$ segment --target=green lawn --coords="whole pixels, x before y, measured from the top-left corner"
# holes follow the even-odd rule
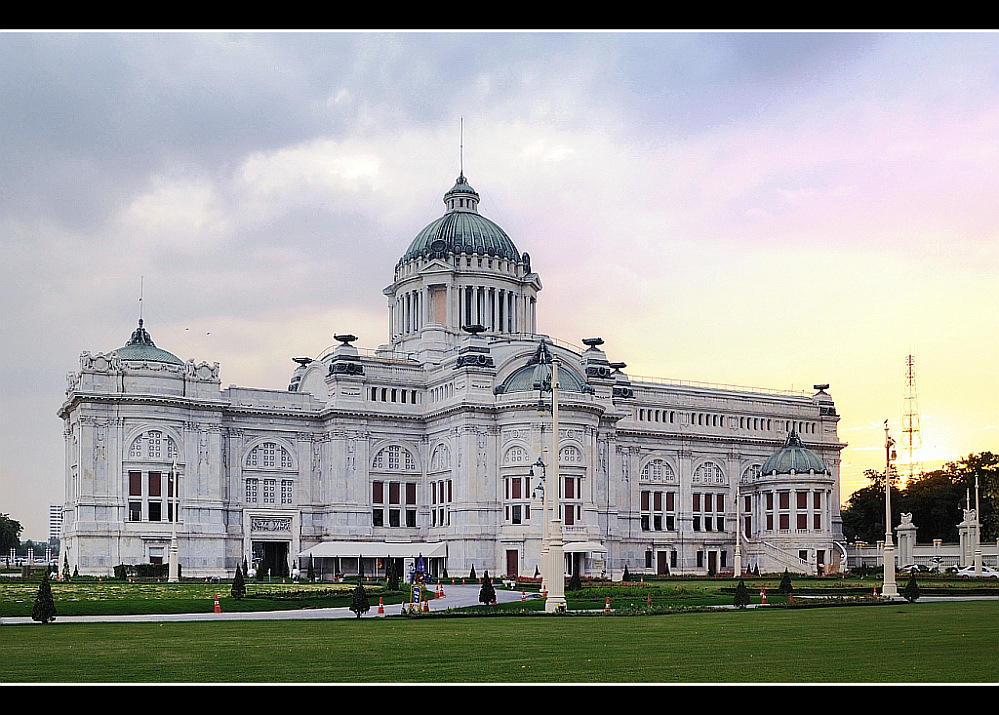
[[[872,606],[850,606],[807,609],[769,609],[646,616],[557,616],[424,618],[108,624],[3,625],[0,629],[5,658],[3,683],[181,682],[284,683],[404,682],[721,683],[994,683],[999,681],[999,601],[924,603]]]

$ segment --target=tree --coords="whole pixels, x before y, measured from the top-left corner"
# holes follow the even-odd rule
[[[242,574],[245,581],[248,576],[248,566],[246,557],[244,555],[242,563]]]
[[[52,594],[47,571],[46,570],[38,590],[37,595],[32,608],[32,619],[45,624],[55,620],[56,614],[56,610]]]
[[[22,525],[17,521],[12,519],[6,514],[0,514],[0,554],[7,555],[11,549],[17,550],[20,546],[20,542],[19,537],[22,530]]]
[[[479,594],[479,602],[487,605],[495,602],[496,598],[495,588],[493,586],[487,570],[485,571],[482,579],[482,583]]]
[[[474,567],[474,563],[471,567],[469,575],[469,579],[473,581],[477,580],[476,579],[476,575]]]
[[[787,567],[783,574],[778,590],[783,595],[791,595],[793,588],[790,576]]]
[[[872,543],[884,538],[886,532],[885,523],[885,473],[868,468],[863,474],[870,480],[870,485],[854,492],[850,497],[846,507],[842,512],[844,536],[851,541],[859,540]],[[894,485],[898,477],[893,474],[891,501],[893,525],[899,522],[899,514],[903,512],[901,492]]]
[[[738,608],[744,608],[751,603],[749,593],[743,579],[740,578],[739,582],[736,588],[734,599],[734,605]]]
[[[367,594],[363,584],[359,578],[358,583],[353,592],[349,609],[359,618],[370,609],[370,606]]]
[[[241,567],[237,566],[234,577],[231,592],[232,597],[237,601],[243,598],[246,594],[246,586]]]
[[[389,558],[387,563],[386,574],[386,585],[389,590],[399,590],[399,574],[394,559]]]
[[[910,573],[908,581],[905,587],[904,587],[902,595],[911,603],[916,601],[920,594],[920,590],[916,578],[915,570],[909,572]]]
[[[63,580],[70,580],[70,574],[68,562],[68,554],[64,554],[63,575]]]
[[[571,592],[579,592],[583,590],[578,572],[575,572],[570,579],[568,584],[565,590]]]
[[[311,554],[310,554],[309,558],[307,574],[307,578],[310,583],[315,581],[313,558]]]
[[[623,576],[622,577],[622,581],[626,582],[630,581],[630,576],[627,565],[625,565],[624,570]]]

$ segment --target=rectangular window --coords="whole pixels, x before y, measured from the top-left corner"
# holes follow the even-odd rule
[[[807,492],[800,492],[796,492],[796,508],[802,510],[807,508]]]
[[[774,527],[773,519],[773,515],[769,512],[766,516],[766,529],[769,531],[773,531]]]
[[[692,520],[693,524],[693,531],[700,531],[700,516],[694,515]]]
[[[276,482],[272,479],[268,479],[264,480],[263,495],[264,499],[263,500],[265,504],[275,504],[275,496]]]
[[[653,494],[653,499],[654,507],[655,511],[662,511],[663,505],[663,493],[658,491]]]
[[[406,483],[406,505],[415,505],[417,502],[417,487],[416,483]]]
[[[289,480],[282,480],[281,487],[281,504],[293,504],[293,481]]]
[[[725,521],[724,517],[720,516],[716,518],[716,527],[717,531],[725,531]]]
[[[406,526],[411,528],[416,526],[416,509],[406,509]]]
[[[521,505],[513,505],[511,511],[510,521],[514,524],[522,524],[522,518]]]
[[[137,471],[131,471],[128,473],[129,479],[129,496],[141,496],[142,493],[141,488],[141,472]]]
[[[254,504],[258,502],[258,480],[254,479],[246,479],[246,502]]]
[[[141,521],[141,502],[133,501],[129,503],[129,520],[134,522]]]
[[[148,507],[149,521],[161,521],[161,503],[157,501],[150,501]]]
[[[521,499],[521,482],[520,478],[514,478],[510,480],[510,482],[512,499]]]
[[[821,492],[813,492],[813,509],[817,510],[821,509]]]
[[[148,472],[148,495],[151,497],[157,497],[161,496],[161,489],[162,485],[161,474],[160,472]]]
[[[817,513],[813,515],[813,529],[817,531],[821,529],[821,515]]]
[[[374,481],[372,484],[372,501],[376,504],[380,504],[384,502],[384,495],[383,482],[379,481]]]
[[[693,499],[693,511],[701,511],[701,499],[700,494],[696,493],[692,495]]]
[[[802,513],[797,514],[796,522],[797,526],[795,527],[799,530],[807,530],[807,515]]]
[[[663,517],[659,514],[654,514],[654,529],[658,531],[662,530],[663,526]]]
[[[789,499],[790,497],[789,492],[784,491],[779,493],[779,509],[789,509]]]
[[[398,509],[389,509],[389,527],[400,527],[400,513]]]
[[[716,507],[715,512],[724,512],[724,495],[718,494],[716,497]]]
[[[568,478],[564,480],[565,482],[565,497],[568,499],[575,499],[575,479],[571,478]]]
[[[400,484],[397,482],[389,482],[389,504],[400,504]]]
[[[766,492],[766,507],[769,511],[773,509],[773,492]]]
[[[666,492],[666,511],[672,512],[675,511],[675,492]]]
[[[374,509],[372,512],[372,526],[379,527],[383,526],[383,509]]]
[[[789,530],[789,514],[779,514],[779,530]]]
[[[641,529],[644,531],[650,531],[650,514],[641,514]]]
[[[641,509],[647,512],[650,508],[650,492],[646,491],[641,491]]]

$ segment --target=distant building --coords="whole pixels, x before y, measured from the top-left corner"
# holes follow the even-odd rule
[[[63,516],[63,505],[59,504],[50,504],[48,510],[48,540],[50,543],[61,538],[61,532]]]
[[[71,565],[82,574],[107,574],[118,564],[167,561],[175,497],[170,472],[176,460],[179,551],[184,576],[228,576],[244,558],[275,574],[311,558],[324,579],[343,572],[381,573],[390,557],[405,566],[422,556],[430,573],[536,574],[543,533],[541,488],[552,482],[551,413],[537,411],[555,357],[560,361],[559,494],[567,573],[620,578],[626,566],[631,573],[709,574],[733,571],[738,533],[742,569],[809,573],[838,570],[845,554],[841,532],[838,415],[824,384],[810,394],[627,376],[625,363],[611,361],[598,337],[573,347],[538,332],[536,308],[542,282],[530,260],[498,225],[478,213],[478,195],[462,175],[444,197],[445,212],[409,242],[386,289],[389,341],[373,350],[358,349],[355,336],[336,336],[339,344],[315,358],[297,358],[287,391],[221,385],[218,364],[181,360],[155,345],[142,320],[123,347],[103,353],[82,353],[79,370],[70,374],[61,416],[65,424],[66,484],[63,543]]]

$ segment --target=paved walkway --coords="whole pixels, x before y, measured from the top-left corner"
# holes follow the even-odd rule
[[[135,622],[246,620],[315,619],[357,618],[347,607],[339,608],[305,609],[276,611],[169,614],[127,615],[67,616],[57,616],[54,623]],[[444,597],[432,599],[426,603],[429,611],[437,611],[479,605],[478,596],[480,587],[476,585],[444,585]],[[372,608],[361,617],[368,618],[384,615],[400,615],[401,603],[384,607],[385,614],[378,614],[377,599],[368,598]],[[520,601],[522,597],[521,593],[496,588],[497,603]],[[28,624],[37,623],[29,617],[5,617],[0,620],[0,625]]]
[[[323,619],[346,618],[356,618],[354,613],[345,608],[304,609],[277,611],[168,614],[76,616],[57,616],[54,623],[133,622],[158,622],[242,620]],[[444,585],[444,598],[436,598],[427,602],[428,611],[436,611],[480,605],[478,599],[479,585]],[[378,603],[368,597],[372,608],[361,617],[368,618],[401,614],[401,603],[384,607],[385,614],[378,614]],[[996,596],[964,596],[960,597],[920,597],[918,602],[975,600],[999,600]],[[496,588],[497,603],[507,603],[522,600],[522,593]],[[0,619],[0,625],[31,624],[37,623],[29,617],[7,617]],[[537,593],[526,593],[526,599],[539,598]],[[892,600],[902,603],[906,599],[899,597]],[[748,608],[755,608],[757,604],[751,604]]]

